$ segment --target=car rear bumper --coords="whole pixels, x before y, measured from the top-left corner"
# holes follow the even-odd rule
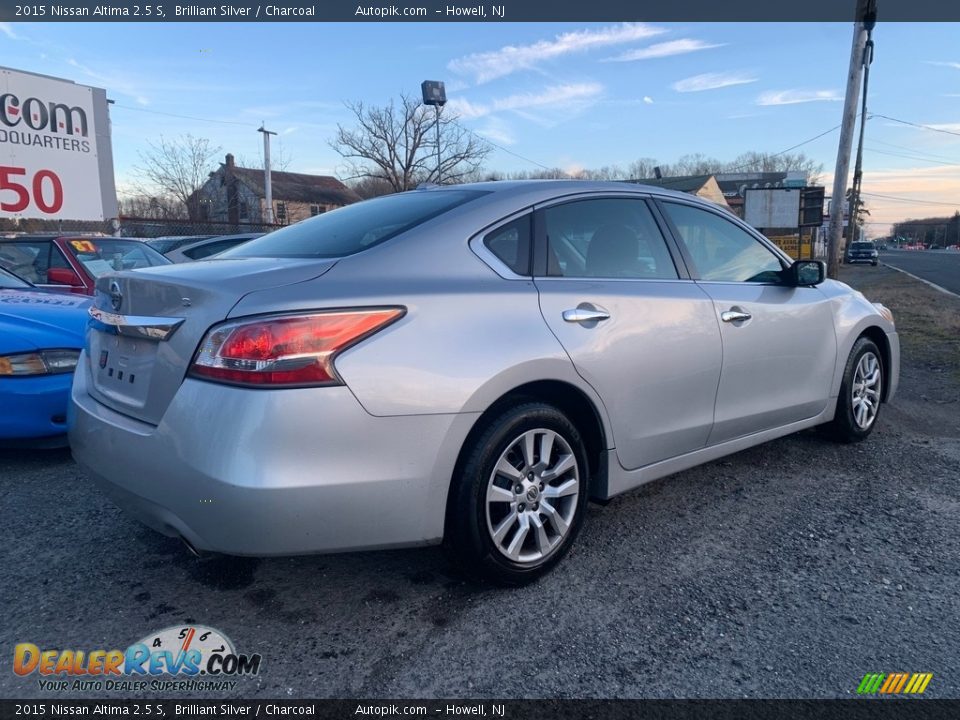
[[[61,439],[60,446],[65,445],[66,417],[71,381],[70,373],[29,377],[0,379],[0,441],[14,442],[38,438],[46,440]]]
[[[865,263],[872,264],[878,264],[878,258],[861,257],[853,258],[849,257],[845,260],[847,264]]]
[[[433,415],[375,417],[367,413],[345,386],[290,390],[252,390],[186,379],[157,427],[143,423],[104,407],[88,394],[89,373],[83,356],[72,391],[70,437],[73,454],[83,470],[123,509],[164,534],[183,537],[196,549],[243,555],[279,555],[430,544],[442,538],[447,491],[459,448],[476,416],[468,415]]]

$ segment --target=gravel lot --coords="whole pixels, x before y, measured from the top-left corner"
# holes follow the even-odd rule
[[[121,648],[154,630],[192,621],[220,628],[242,652],[263,654],[262,674],[239,682],[231,697],[849,697],[866,672],[933,672],[926,696],[960,698],[960,359],[955,332],[928,332],[960,317],[960,303],[886,268],[844,268],[844,279],[892,306],[905,339],[901,394],[884,409],[871,440],[856,446],[838,446],[804,432],[656,482],[603,507],[593,506],[574,552],[554,573],[532,587],[508,590],[466,584],[450,571],[438,549],[282,559],[191,558],[178,543],[135,525],[86,483],[66,452],[5,452],[0,455],[3,561],[0,565],[0,697],[51,697],[32,676],[24,680],[11,673],[13,644],[28,641],[49,648]]]

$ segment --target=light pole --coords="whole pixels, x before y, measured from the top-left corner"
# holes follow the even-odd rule
[[[258,131],[263,133],[264,147],[264,180],[266,212],[266,218],[267,224],[272,225],[274,222],[274,216],[272,200],[272,184],[270,160],[270,135],[276,135],[277,133],[265,129],[265,125],[262,124]]]
[[[422,82],[421,86],[423,102],[424,105],[431,105],[435,107],[436,119],[437,175],[437,184],[442,184],[440,128],[440,115],[441,109],[446,103],[445,87],[443,81],[431,81],[427,80]]]

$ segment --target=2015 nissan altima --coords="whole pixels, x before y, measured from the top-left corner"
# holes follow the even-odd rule
[[[629,184],[555,181],[481,184],[424,189],[358,203],[269,234],[209,261],[116,273],[99,279],[90,327],[72,390],[70,443],[81,466],[117,503],[154,528],[199,549],[242,555],[290,554],[445,543],[465,566],[497,582],[518,583],[540,576],[567,554],[582,524],[588,498],[606,499],[660,477],[814,425],[847,443],[867,437],[898,384],[899,344],[891,313],[840,282],[825,280],[822,262],[792,260],[731,213],[687,195]]]

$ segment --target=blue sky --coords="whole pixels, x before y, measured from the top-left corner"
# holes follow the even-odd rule
[[[779,152],[838,125],[852,30],[850,24],[710,24],[380,23],[199,24],[0,24],[0,62],[16,68],[63,77],[104,88],[116,103],[111,110],[116,172],[121,187],[128,182],[148,139],[194,133],[255,164],[261,152],[260,122],[279,133],[277,140],[293,171],[337,174],[338,158],[328,145],[338,123],[350,123],[345,100],[381,104],[405,91],[417,96],[421,79],[445,80],[451,104],[467,127],[509,150],[544,165],[576,170],[653,157],[665,163],[694,152],[726,160],[748,150]],[[875,32],[876,54],[871,73],[869,111],[960,134],[960,28],[955,24],[880,24]],[[867,124],[864,191],[913,201],[867,198],[877,223],[960,210],[960,136],[913,127],[874,117]],[[828,183],[836,159],[838,131],[798,148],[823,164]],[[535,169],[535,165],[496,149],[486,167],[501,170]]]

